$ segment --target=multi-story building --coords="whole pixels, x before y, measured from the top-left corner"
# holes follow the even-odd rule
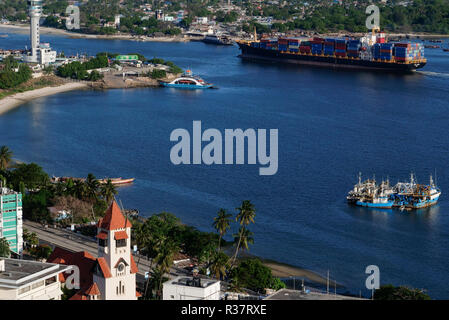
[[[66,272],[71,268],[68,266],[63,266],[56,264],[44,263],[35,261],[0,258],[0,300],[60,300],[62,294],[59,274]]]
[[[23,247],[23,233],[22,210],[22,194],[6,188],[0,188],[0,238],[5,238],[9,242],[10,250],[17,255],[21,255]]]

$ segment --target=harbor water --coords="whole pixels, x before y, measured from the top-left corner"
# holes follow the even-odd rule
[[[248,228],[254,233],[255,243],[249,250],[252,254],[312,270],[325,276],[329,269],[330,276],[352,293],[370,294],[365,288],[366,266],[379,266],[381,284],[405,285],[426,289],[432,298],[448,299],[449,231],[449,136],[449,52],[427,49],[428,66],[413,74],[404,75],[333,70],[240,61],[238,47],[221,47],[197,42],[185,43],[166,43],[76,39],[42,35],[42,41],[67,54],[107,52],[144,54],[147,58],[158,57],[170,60],[185,69],[189,68],[217,86],[219,90],[186,91],[166,88],[97,91],[91,90],[75,91],[37,99],[0,116],[0,145],[9,145],[17,159],[42,165],[49,174],[59,176],[86,176],[90,171],[98,177],[136,177],[135,184],[120,189],[119,197],[126,208],[137,208],[145,216],[165,211],[174,213],[187,223],[209,232],[218,208],[227,208],[232,214],[243,200],[250,199],[257,209],[256,223]],[[194,165],[174,166],[170,160],[170,133],[178,127],[192,131],[193,120],[201,120],[203,129],[216,128],[222,132],[226,129],[247,128],[279,129],[279,169],[275,176],[259,176],[259,165]],[[426,183],[435,171],[442,194],[439,205],[417,211],[381,210],[347,206],[345,196],[357,181],[359,170],[368,178],[375,174],[378,180],[389,177],[392,183],[409,178],[410,172],[415,172],[418,182]],[[24,48],[28,42],[28,35],[0,29],[0,33],[9,33],[9,37],[0,39],[0,48]]]

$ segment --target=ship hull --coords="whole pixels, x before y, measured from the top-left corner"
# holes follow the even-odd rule
[[[326,56],[307,54],[302,54],[283,52],[276,50],[257,48],[252,47],[245,43],[238,43],[241,50],[240,58],[247,60],[270,61],[285,63],[306,65],[319,67],[366,70],[396,72],[403,73],[412,72],[417,69],[424,67],[426,63],[422,62],[413,64],[386,62],[381,62],[347,58],[343,58],[332,56]]]
[[[184,89],[188,89],[192,90],[199,89],[208,89],[212,87],[212,85],[197,85],[181,84],[177,84],[165,83],[161,82],[161,85],[165,87],[171,88]]]
[[[373,203],[369,202],[357,201],[356,204],[358,206],[371,208],[384,209],[390,209],[392,208],[394,203],[393,201],[389,202],[381,203]]]
[[[438,200],[439,200],[439,196],[431,200],[428,200],[421,202],[414,203],[409,205],[410,208],[417,209],[429,207],[434,205],[437,204]]]
[[[231,41],[225,41],[217,39],[206,39],[206,38],[202,40],[202,41],[207,44],[211,44],[225,46],[232,46],[233,44],[233,42]]]

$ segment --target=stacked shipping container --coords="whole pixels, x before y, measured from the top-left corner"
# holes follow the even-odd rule
[[[394,48],[394,57],[396,61],[406,62],[409,61],[416,60],[424,58],[424,47],[422,44],[418,43],[395,43]]]
[[[359,57],[359,55],[361,47],[361,41],[359,40],[349,40],[347,44],[347,53],[348,57],[352,57],[354,58]]]
[[[335,42],[335,56],[342,57],[346,57],[347,55],[347,40],[345,39],[336,39]]]
[[[360,52],[367,49],[362,47],[361,39],[342,39],[313,37],[313,39],[303,38],[289,38],[269,39],[261,39],[260,42],[251,42],[251,47],[271,50],[286,51],[295,53],[299,52],[305,54],[311,54],[342,57],[360,58]],[[381,41],[373,45],[371,49],[372,55],[375,60],[394,61],[403,62],[421,59],[424,58],[424,46],[420,43],[386,43]]]

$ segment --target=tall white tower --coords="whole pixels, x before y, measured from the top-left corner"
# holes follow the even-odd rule
[[[102,300],[137,300],[136,285],[136,274],[138,270],[133,258],[131,250],[131,229],[132,225],[128,219],[124,217],[117,203],[113,201],[102,219],[100,219],[97,226],[98,228],[98,258],[93,277],[93,281],[97,284],[100,294]]]
[[[40,24],[40,18],[42,14],[42,0],[28,0],[28,10],[31,22],[30,32],[31,46],[32,56],[37,58],[37,51],[39,47],[40,43],[40,30],[39,32]]]

